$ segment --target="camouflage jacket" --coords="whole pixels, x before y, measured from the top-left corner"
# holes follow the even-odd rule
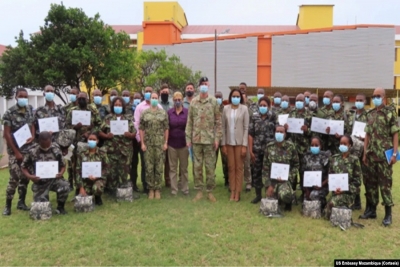
[[[65,109],[60,105],[55,105],[53,109],[48,106],[49,105],[45,105],[40,107],[36,110],[34,118],[34,122],[36,133],[36,137],[37,139],[40,132],[38,119],[42,119],[45,118],[58,117],[59,131],[63,130],[65,126],[66,114]],[[57,138],[58,134],[59,133],[53,133],[53,141]]]
[[[31,174],[35,174],[36,172],[36,162],[43,162],[56,161],[58,162],[59,170],[60,171],[65,165],[62,154],[61,150],[57,144],[53,143],[52,142],[50,149],[46,151],[43,151],[38,144],[35,144],[24,157],[23,161],[21,165],[21,168],[27,169],[30,173]]]
[[[288,111],[287,113],[280,113],[280,112],[282,108],[280,107],[276,107],[273,102],[272,100],[271,105],[271,110],[277,114],[277,115],[280,114],[288,114],[290,110],[289,110],[288,109],[291,109],[290,108],[290,106],[288,107],[289,108],[285,110],[288,110]]]
[[[335,174],[348,173],[349,183],[349,191],[343,193],[352,194],[356,194],[359,186],[361,185],[362,176],[362,172],[360,163],[359,159],[355,156],[350,154],[347,158],[343,158],[343,154],[338,154],[331,156],[330,161],[329,174]]]
[[[292,133],[288,133],[288,138],[292,141],[296,148],[298,153],[301,154],[306,153],[309,149],[310,140],[311,136],[311,121],[312,115],[309,110],[304,109],[304,110],[301,114],[297,109],[293,109],[289,114],[289,118],[295,118],[304,119],[304,125],[306,125],[308,129],[301,134]]]
[[[264,152],[267,144],[274,141],[274,137],[276,122],[275,115],[272,111],[268,111],[264,119],[261,114],[257,111],[257,112],[250,114],[249,127],[249,132],[248,130],[249,135],[253,138],[253,153],[257,153]]]
[[[187,125],[185,130],[186,136],[186,143],[201,144],[212,144],[215,142],[219,142],[222,138],[222,125],[220,109],[215,97],[209,95],[206,99],[201,99],[200,96],[196,96],[191,102],[189,110]]]
[[[95,178],[107,180],[108,169],[109,170],[111,166],[109,160],[107,156],[107,153],[104,148],[98,148],[97,146],[95,153],[91,154],[89,150],[86,150],[82,152],[77,155],[76,170],[76,179],[77,187],[79,188],[83,186],[83,179],[88,179],[86,178],[82,178],[82,163],[85,162],[101,162],[101,167],[102,175],[101,177],[97,177]]]
[[[335,114],[335,112],[332,107],[329,110],[326,106],[322,106],[324,107],[318,108],[317,114],[319,113],[320,118],[322,118],[326,119]]]
[[[34,118],[32,106],[28,105],[27,107],[21,108],[17,105],[14,105],[6,111],[2,118],[4,126],[9,126],[11,131],[12,135],[22,127],[26,124],[31,127],[34,122]],[[19,149],[21,153],[27,153],[32,144],[25,144]],[[11,147],[7,145],[7,153],[10,155],[15,155]],[[13,136],[12,136],[15,145],[18,149],[18,146]]]
[[[312,115],[312,117],[323,118],[327,117],[326,116],[323,110],[322,112],[320,108],[315,109],[317,110],[312,110],[308,109]]]
[[[276,179],[271,179],[270,176],[272,163],[290,164],[289,179],[290,183],[291,182],[298,178],[297,177],[299,166],[299,161],[298,154],[294,145],[291,141],[286,140],[282,142],[282,147],[278,146],[276,141],[268,143],[266,149],[264,153],[263,167],[262,176],[265,183],[265,187],[269,187],[270,185],[274,186],[278,183]]]
[[[63,109],[66,111],[64,111],[66,115],[67,115],[72,108],[76,106],[73,102],[69,102],[67,105],[63,106]]]
[[[329,167],[329,161],[331,154],[332,153],[328,150],[329,151],[320,151],[320,153],[316,155],[312,154],[310,151],[306,152],[302,160],[303,160],[302,164],[299,166],[301,167],[300,172],[304,174],[304,171],[322,171],[322,181],[328,179]]]
[[[398,125],[396,109],[394,105],[386,106],[379,110],[375,108],[368,112],[367,119],[367,123],[365,131],[369,136],[369,141],[366,153],[374,158],[374,160],[380,160],[378,161],[386,160],[385,154],[384,152],[389,149],[393,148],[393,135],[400,130]]]
[[[165,143],[164,132],[169,129],[169,122],[167,114],[164,110],[159,108],[154,111],[150,108],[143,111],[140,118],[139,130],[144,130],[144,144],[147,146],[161,146]]]
[[[107,115],[111,113],[110,111],[110,107],[107,105],[95,105],[99,113],[101,120],[104,120]]]
[[[75,125],[72,125],[72,114],[74,110],[83,111],[90,111],[91,113],[91,125],[89,126],[83,126],[78,130],[76,130],[76,137],[75,142],[77,142],[81,141],[86,142],[85,138],[82,137],[82,135],[89,131],[98,132],[100,129],[101,124],[101,120],[97,108],[93,107],[93,105],[88,104],[86,109],[82,109],[78,106],[75,106],[71,108],[67,115],[66,122],[66,128],[71,129],[73,129]]]
[[[126,104],[125,109],[125,114],[128,115],[132,116],[133,119],[133,117],[135,108],[133,104],[129,103],[130,104]]]
[[[350,125],[350,122],[352,125],[352,121],[351,121],[353,117],[351,113],[347,111],[345,111],[342,107],[341,112],[336,113],[335,111],[332,115],[331,115],[327,117],[327,119],[336,120],[340,120],[344,121],[344,134],[351,134],[352,129]],[[334,151],[330,151],[334,154],[341,152],[339,151],[340,139],[336,138],[336,137],[332,132],[329,136],[329,141],[331,148]]]
[[[259,113],[259,110],[258,103],[252,103],[248,108],[249,114],[251,118],[251,116],[252,114]]]
[[[126,156],[133,152],[132,151],[133,140],[126,137],[122,135],[114,135],[113,139],[106,139],[103,145],[107,148],[107,153],[120,153]],[[110,132],[110,121],[114,121],[117,120],[117,115],[113,114],[108,114],[105,118],[101,127],[101,131],[107,134]],[[131,133],[136,134],[136,130],[134,126],[132,121],[132,117],[128,115],[121,115],[120,120],[127,120],[128,124],[128,131]]]

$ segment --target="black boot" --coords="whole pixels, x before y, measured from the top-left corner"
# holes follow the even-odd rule
[[[385,216],[382,222],[382,224],[386,227],[392,224],[392,207],[390,206],[385,206]]]
[[[26,206],[25,202],[26,194],[26,189],[21,189],[19,196],[19,199],[17,205],[17,209],[27,211],[31,210],[30,209],[30,208]]]
[[[79,195],[80,193],[80,188],[76,188],[75,191],[75,196]]]
[[[58,201],[58,205],[56,210],[54,211],[58,214],[63,215],[67,214],[67,213],[64,208],[65,202]]]
[[[292,209],[292,204],[291,203],[287,204],[289,203],[285,204],[284,211],[291,211]]]
[[[6,205],[4,210],[3,213],[4,216],[7,216],[11,215],[11,209],[12,199],[6,199]]]
[[[100,205],[104,205],[103,204],[101,197],[102,196],[99,196],[95,195],[95,205],[102,206]]]
[[[376,219],[376,205],[373,205],[368,202],[367,201],[367,206],[365,211],[364,214],[359,216],[359,219]]]
[[[251,203],[256,204],[260,202],[262,198],[261,193],[262,189],[260,188],[255,187],[257,188],[255,188],[256,196],[251,202]]]
[[[360,194],[356,194],[354,202],[352,206],[351,207],[352,210],[361,210],[362,206],[361,208],[361,203]]]

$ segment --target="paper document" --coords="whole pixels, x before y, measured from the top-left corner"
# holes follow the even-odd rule
[[[30,129],[28,125],[26,124],[23,126],[13,134],[16,142],[19,148],[20,148],[25,144],[28,139],[32,137]]]
[[[54,132],[59,132],[59,128],[58,117],[52,117],[48,118],[38,119],[39,128],[40,132],[46,131],[56,133]]]
[[[311,187],[316,186],[321,187],[322,183],[322,171],[305,171],[304,173],[303,186],[306,187]]]
[[[348,191],[349,189],[348,173],[344,173],[346,174],[329,174],[329,182],[328,180],[329,186],[329,191],[336,191],[337,188],[340,188],[342,192],[343,191]]]
[[[290,168],[289,164],[272,163],[271,170],[271,179],[276,179],[280,178],[281,180],[285,180],[287,181],[289,177],[289,172]]]
[[[304,119],[298,118],[288,118],[287,120],[288,128],[287,132],[290,133],[296,133],[301,134],[305,133],[301,130],[301,128],[304,124]]]
[[[91,112],[89,111],[73,110],[72,113],[72,125],[76,125],[79,123],[80,123],[85,126],[90,126],[91,124]]]
[[[358,137],[365,138],[366,133],[365,132],[366,123],[357,121],[354,121],[353,129],[352,134],[354,136]]]
[[[36,169],[35,167],[36,173],[34,174],[42,179],[47,179],[56,178],[56,176],[59,172],[59,166],[58,161],[53,161],[41,162],[37,161],[36,164]]]
[[[128,132],[128,121],[126,120],[113,120],[111,121],[110,122],[110,130],[113,135],[124,135],[125,132]]]
[[[284,126],[287,122],[287,121],[289,114],[281,114],[283,115],[279,115],[278,118],[279,125]]]
[[[330,134],[331,135],[335,135],[337,132],[339,135],[343,135],[344,133],[344,121],[336,120],[329,120]]]
[[[336,120],[331,120],[323,119],[315,117],[312,117],[311,127],[311,131],[319,133],[326,134],[326,130],[329,126],[330,128],[330,135],[335,135],[337,132],[340,136],[344,134],[344,121]]]
[[[101,162],[82,162],[82,178],[87,178],[90,176],[92,176],[96,178],[100,178],[102,173],[102,166]]]

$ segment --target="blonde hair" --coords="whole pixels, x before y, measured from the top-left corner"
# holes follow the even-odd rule
[[[178,91],[173,94],[173,99],[177,98],[175,97],[181,97],[179,98],[183,99],[183,96],[181,92]]]

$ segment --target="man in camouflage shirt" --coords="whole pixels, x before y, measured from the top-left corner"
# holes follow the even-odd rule
[[[102,92],[98,89],[95,89],[93,92],[93,102],[99,113],[101,120],[105,120],[104,119],[110,112],[109,106],[108,105],[104,105],[102,104],[103,98]]]
[[[364,152],[363,161],[367,168],[368,175],[364,182],[366,187],[367,207],[369,203],[370,209],[366,208],[365,214],[359,218],[363,219],[372,218],[376,218],[376,207],[379,201],[379,194],[378,189],[380,190],[383,202],[382,203],[385,207],[385,216],[382,223],[386,226],[392,224],[392,209],[393,203],[391,190],[392,186],[392,167],[396,162],[396,158],[398,151],[398,135],[399,129],[396,110],[394,105],[385,105],[384,101],[385,97],[385,90],[381,88],[375,89],[372,97],[375,108],[368,113],[367,118],[367,125],[365,129],[366,135],[364,143]],[[393,148],[393,154],[387,162],[385,155],[385,151]]]
[[[273,104],[271,110],[276,113],[279,113],[279,111],[282,107],[281,102],[283,101],[282,96],[283,95],[279,92],[275,92],[273,98]],[[289,97],[287,97],[287,103],[289,104]],[[290,106],[288,105],[288,106],[284,107],[287,108]]]
[[[279,115],[284,115],[288,114],[292,111],[292,107],[290,107],[290,100],[288,96],[286,95],[279,99],[281,99],[280,103],[280,107],[278,110],[276,107],[273,111],[273,108],[272,110],[276,115],[275,120],[276,118],[276,124],[279,125]]]

